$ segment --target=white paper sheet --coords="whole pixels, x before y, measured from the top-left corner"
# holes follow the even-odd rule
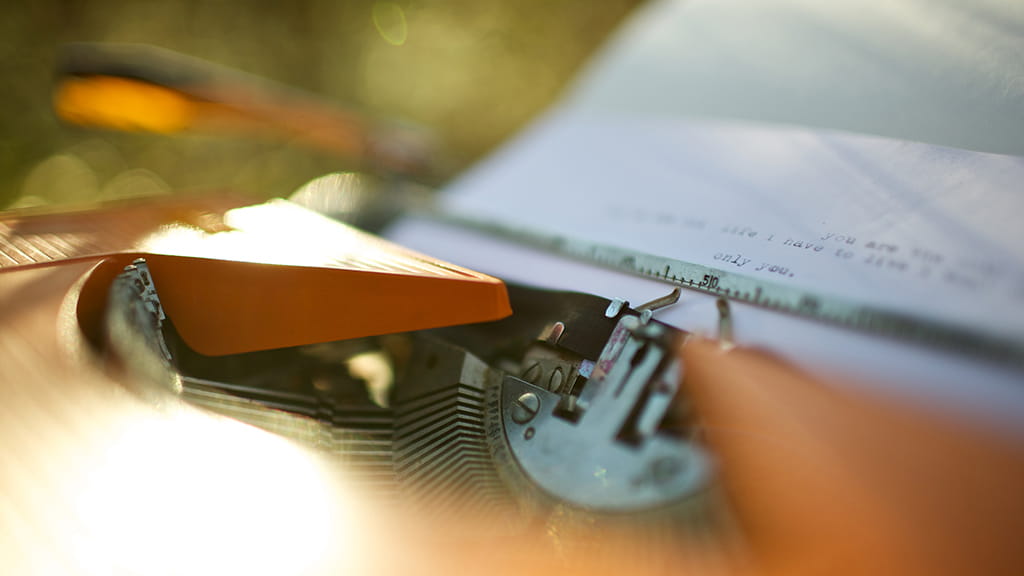
[[[1024,180],[1024,159],[961,151],[920,144],[828,132],[662,119],[603,119],[560,113],[456,183],[445,197],[447,211],[535,228],[719,268],[759,278],[1018,336],[1024,341],[1024,235],[1024,194],[1017,193]]]
[[[1024,333],[1024,159],[832,131],[690,119],[642,103],[665,100],[658,87],[679,82],[658,76],[672,71],[653,63],[641,74],[623,63],[655,46],[672,51],[667,21],[686,31],[695,25],[679,2],[665,2],[642,12],[586,75],[577,94],[450,187],[443,200],[451,211],[698,263],[980,329],[1020,340]],[[843,373],[875,381],[882,389],[915,397],[1024,430],[1024,374],[1013,368],[854,332],[743,305],[734,306],[735,337],[739,343],[767,347],[814,371]],[[396,225],[389,237],[418,250],[515,281],[629,299],[635,305],[668,292],[670,285],[626,276],[434,223],[410,220]],[[712,298],[684,290],[682,302],[657,316],[686,330],[714,333],[717,319]],[[696,1],[689,16],[712,15],[720,27],[722,12]],[[731,1],[723,4],[739,14],[744,2]],[[792,13],[801,3],[776,1]],[[890,60],[883,53],[874,65],[884,68]],[[622,100],[623,86],[630,86],[631,99]],[[819,18],[821,10],[804,7]]]
[[[1024,246],[1024,228],[1015,224],[1024,204],[1014,182],[1024,182],[1024,162],[1014,157],[968,153],[924,145],[842,134],[680,121],[647,122],[583,119],[562,112],[538,126],[452,186],[444,200],[450,211],[685,260],[926,316],[1020,339],[1024,325],[1024,260],[1016,246]],[[1018,370],[734,303],[735,341],[770,349],[808,368],[876,381],[886,390],[936,401],[947,407],[1024,426],[1024,376]],[[671,285],[613,272],[438,223],[410,220],[395,227],[389,236],[403,245],[512,281],[623,298],[637,305],[669,292]],[[718,326],[713,297],[685,290],[681,302],[656,316],[683,329],[714,335]]]

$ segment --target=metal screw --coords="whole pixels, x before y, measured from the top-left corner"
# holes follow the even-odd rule
[[[534,393],[526,392],[519,396],[511,408],[511,417],[513,421],[519,424],[524,424],[532,420],[537,414],[540,408],[540,400]]]
[[[666,484],[685,470],[685,462],[673,458],[663,457],[652,462],[649,466],[650,477],[653,483],[657,485]]]
[[[534,363],[522,374],[522,379],[531,383],[536,384],[541,375],[541,368],[539,363]]]
[[[558,392],[562,385],[564,377],[561,367],[556,367],[549,377],[548,389],[553,392]]]

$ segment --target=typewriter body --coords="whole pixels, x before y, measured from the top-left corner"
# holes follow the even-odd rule
[[[719,339],[711,342],[659,321],[657,311],[680,293],[642,304],[503,281],[393,245],[324,215],[337,211],[313,186],[286,200],[259,203],[232,196],[158,198],[54,213],[17,211],[0,214],[0,386],[0,446],[14,464],[0,474],[12,497],[0,494],[0,521],[14,536],[0,541],[0,554],[17,573],[460,573],[861,574],[1020,573],[1019,536],[1024,509],[1018,486],[1024,474],[1020,443],[916,407],[832,387],[763,353],[732,349],[729,301],[718,298]],[[106,82],[109,60],[78,60],[56,104],[66,119],[132,128],[149,116],[123,118],[106,95],[153,80],[130,66],[131,82]],[[180,83],[188,74],[159,79],[179,103],[238,128],[264,127],[293,95],[272,91],[240,108],[207,106],[211,94],[231,93],[236,84]],[[423,159],[344,114],[329,124],[330,139],[315,129],[305,137],[394,172],[416,171]],[[395,208],[371,203],[345,215],[379,221]],[[311,125],[269,124],[293,137]],[[413,206],[416,198],[401,196],[399,206]]]
[[[160,306],[159,290],[142,258],[115,279],[107,316],[111,346],[158,365],[166,374],[160,379],[184,400],[294,439],[326,454],[368,488],[447,515],[498,507],[522,510],[523,522],[568,509],[592,522],[603,516],[649,516],[684,524],[699,516],[711,483],[711,462],[697,441],[679,389],[681,374],[676,351],[685,334],[648,318],[624,304],[582,294],[555,293],[518,286],[508,287],[514,315],[503,320],[214,357],[196,353],[178,334]]]
[[[454,524],[465,518],[487,518],[490,528],[514,537],[543,527],[562,548],[587,546],[595,529],[626,530],[662,541],[684,533],[705,534],[726,525],[725,503],[714,499],[714,468],[680,387],[683,371],[676,352],[687,334],[654,320],[652,308],[594,296],[511,285],[402,250],[282,200],[248,207],[241,201],[204,199],[114,205],[77,214],[16,215],[6,220],[4,281],[33,276],[76,275],[58,299],[68,327],[56,341],[59,356],[110,378],[156,412],[188,405],[269,431],[314,454],[356,491],[385,509],[397,507]],[[357,260],[349,263],[336,249],[330,266],[299,268],[230,258],[231,246],[217,247],[224,235],[245,233],[248,247],[267,229],[240,229],[240,212],[269,211],[277,230],[290,218],[306,219],[297,245],[269,233],[262,239],[294,247],[329,230],[355,234],[355,245],[343,249]],[[448,295],[415,289],[432,267],[443,267]],[[358,324],[367,309],[382,325],[427,328],[391,331]],[[308,281],[335,289],[333,301],[298,278],[313,271],[325,275]],[[374,293],[358,299],[355,274],[375,279]],[[300,308],[309,304],[319,311],[323,322],[308,326]],[[292,293],[272,296],[280,274]],[[346,337],[322,340],[325,324]],[[446,327],[461,312],[469,323]],[[387,262],[388,270],[358,270]],[[34,248],[39,260],[29,262],[24,256]],[[130,221],[119,228],[109,224],[124,217]],[[221,223],[201,230],[196,221]],[[176,302],[175,313],[163,305],[169,299]],[[270,299],[261,305],[245,294]],[[67,230],[92,230],[72,237]],[[436,314],[415,314],[422,307]]]

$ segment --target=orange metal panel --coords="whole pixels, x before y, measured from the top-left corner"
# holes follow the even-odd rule
[[[110,277],[135,258],[146,257],[167,314],[187,343],[202,354],[221,355],[498,319],[511,313],[504,285],[498,280],[402,248],[282,200],[248,206],[236,197],[173,199],[113,205],[86,211],[50,214],[0,213],[0,272],[72,262],[109,260],[84,288],[78,312],[87,334],[95,331]]]

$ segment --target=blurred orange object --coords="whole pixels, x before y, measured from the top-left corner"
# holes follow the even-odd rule
[[[687,387],[701,417],[710,446],[719,459],[721,477],[749,545],[757,574],[864,574],[881,575],[1024,574],[1024,550],[1019,542],[1024,529],[1024,442],[891,399],[884,399],[857,392],[854,383],[823,383],[768,355],[744,350],[723,351],[712,342],[696,342],[683,347]]]
[[[76,43],[62,46],[53,103],[57,116],[69,123],[96,128],[169,134],[193,131],[288,139],[334,155],[363,170],[382,170],[430,180],[442,167],[440,146],[426,128],[403,122],[386,121],[307,93],[254,76],[153,46],[128,44]]]
[[[147,259],[164,308],[185,341],[201,354],[222,355],[497,319],[510,314],[506,291],[499,280],[404,249],[280,199],[248,207],[239,198],[223,198],[147,200],[143,203],[125,203],[82,212],[33,215],[15,212],[0,215],[0,272],[80,261],[104,262],[89,276],[77,308],[86,333],[95,332],[110,279],[136,258]]]

